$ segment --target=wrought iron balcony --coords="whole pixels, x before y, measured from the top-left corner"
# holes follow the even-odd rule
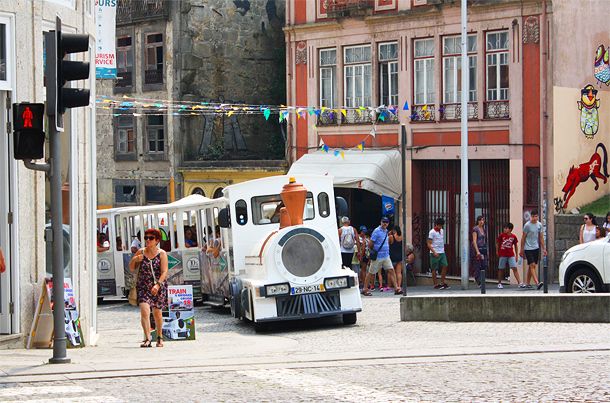
[[[167,19],[169,15],[169,0],[118,0],[117,5],[116,17],[117,25],[127,25],[133,23],[144,21],[158,20]]]
[[[366,14],[367,10],[372,9],[374,5],[373,0],[327,0],[328,5],[326,6],[327,14],[329,18],[334,18],[355,15],[359,15]]]
[[[484,119],[510,119],[510,111],[509,107],[510,105],[508,100],[504,101],[488,101],[484,102]]]
[[[370,123],[374,123],[376,117],[375,111],[367,109],[360,111],[360,113],[356,110],[351,109],[346,111],[346,115],[343,117],[342,124],[355,124]]]
[[[412,109],[411,122],[434,122],[436,118],[435,117],[435,107],[433,103],[429,105],[414,105]]]
[[[154,70],[146,70],[145,73],[145,80],[144,84],[163,84],[163,69],[156,69]]]
[[[397,110],[395,114],[389,111],[384,111],[385,113],[381,112],[377,113],[377,123],[381,123],[394,124],[399,122],[398,114]]]
[[[119,72],[117,73],[117,77],[118,79],[116,85],[115,83],[115,87],[131,87],[133,84],[132,77],[133,79],[132,71],[126,71],[124,72]]]
[[[462,108],[460,103],[453,103],[449,104],[442,104],[440,111],[440,121],[453,121],[461,119],[462,112]],[[468,119],[478,119],[478,104],[475,102],[469,102],[468,105]]]
[[[337,125],[339,120],[339,117],[340,113],[338,113],[334,110],[331,110],[327,109],[322,112],[318,118],[317,126],[318,125],[322,126],[331,125]]]

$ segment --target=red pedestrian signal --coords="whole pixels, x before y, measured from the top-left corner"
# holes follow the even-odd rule
[[[40,103],[21,103],[17,104],[13,104],[14,144],[14,158],[25,160],[39,159],[43,158],[44,154],[45,131],[43,126],[45,105]]]

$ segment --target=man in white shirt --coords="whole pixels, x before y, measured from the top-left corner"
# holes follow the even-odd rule
[[[435,225],[429,233],[427,245],[430,251],[430,263],[432,271],[432,277],[435,290],[436,289],[441,289],[441,290],[450,288],[451,287],[444,282],[448,267],[448,263],[444,248],[444,232],[443,227],[445,222],[443,218],[439,218],[435,220]],[[437,284],[436,272],[440,268],[441,272],[441,283]]]

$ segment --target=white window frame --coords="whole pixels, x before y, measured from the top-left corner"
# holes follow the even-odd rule
[[[398,42],[378,43],[379,76],[379,97],[380,103],[386,106],[398,106]],[[391,50],[394,45],[395,47],[395,51]],[[387,55],[388,50],[391,54]]]
[[[5,68],[6,76],[4,80],[0,80],[0,91],[9,91],[13,89],[15,73],[15,62],[16,58],[14,46],[15,42],[14,31],[15,33],[14,17],[9,14],[0,13],[0,24],[5,25]]]
[[[344,106],[352,108],[361,106],[368,107],[372,106],[372,70],[371,45],[358,45],[358,46],[344,47]],[[359,60],[349,61],[347,55],[349,50],[355,50],[360,49]],[[351,89],[352,96],[347,96]],[[368,47],[368,55],[366,51]],[[351,83],[347,82],[351,79]]]
[[[461,36],[457,36],[449,36],[443,38],[443,71],[442,75],[443,89],[443,104],[461,103]],[[467,35],[468,47],[467,51],[469,67],[469,93],[468,102],[477,102],[478,98],[477,89],[477,34]],[[454,81],[454,86],[452,91],[448,91],[448,74]],[[447,48],[447,41],[454,41],[455,49],[453,51]]]
[[[502,77],[502,66],[506,66],[507,83],[509,76],[509,41],[510,39],[509,30],[486,32],[486,101],[505,101],[509,100],[509,90],[510,84],[506,87],[501,87]],[[490,67],[495,67],[496,79],[494,88],[490,88]],[[502,39],[502,34],[505,34],[505,40]],[[489,38],[495,36],[493,39]]]
[[[330,49],[319,49],[319,71],[320,75],[319,79],[320,97],[320,107],[335,108],[337,105],[336,75],[337,53],[336,48]],[[326,94],[325,89],[325,82],[330,80],[330,94]]]
[[[434,38],[416,39],[413,47],[414,55],[414,105],[427,105],[435,103],[435,98],[434,81],[435,77],[434,62],[435,51],[434,46]],[[417,44],[421,42],[426,42],[427,45],[432,43],[432,47],[426,46],[423,54],[417,54]],[[423,82],[423,92],[418,92],[418,88],[421,79]]]

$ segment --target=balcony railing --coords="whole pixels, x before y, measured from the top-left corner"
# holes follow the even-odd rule
[[[339,17],[366,13],[367,10],[373,8],[374,4],[373,0],[328,0],[328,4],[326,7],[327,13],[330,18],[334,18]]]
[[[144,20],[148,21],[156,19],[164,19],[168,18],[169,12],[169,0],[118,0],[117,4],[116,19],[118,24],[124,24]]]
[[[353,110],[351,109],[346,111],[346,115],[343,118],[342,123],[347,124],[354,124],[371,123],[375,122],[375,112],[371,110],[367,109],[364,110],[359,113],[358,110]]]
[[[163,69],[158,69],[154,70],[146,70],[145,73],[145,84],[163,84]]]
[[[385,113],[381,112],[377,113],[377,123],[389,123],[393,124],[394,123],[398,123],[399,121],[398,115],[388,111],[385,111]],[[382,120],[381,116],[382,115],[382,113],[384,115]],[[398,113],[398,111],[395,112]]]
[[[436,120],[435,115],[435,107],[433,103],[429,105],[414,105],[412,109],[411,122],[433,122]],[[423,108],[426,107],[426,109]]]
[[[117,75],[118,80],[115,86],[118,87],[131,87],[133,84],[132,78],[133,76],[131,71],[126,71],[124,72],[118,72]]]
[[[333,110],[329,110],[327,109],[322,112],[321,113],[318,119],[317,125],[325,126],[330,125],[337,125],[339,120],[339,116],[337,116],[341,114]]]
[[[440,121],[451,121],[460,120],[462,116],[462,107],[460,103],[453,103],[449,104],[442,104],[440,111]],[[478,105],[475,101],[468,104],[468,119],[478,119]]]
[[[484,112],[483,119],[509,119],[510,117],[509,101],[507,100],[505,101],[488,101],[484,102]]]

